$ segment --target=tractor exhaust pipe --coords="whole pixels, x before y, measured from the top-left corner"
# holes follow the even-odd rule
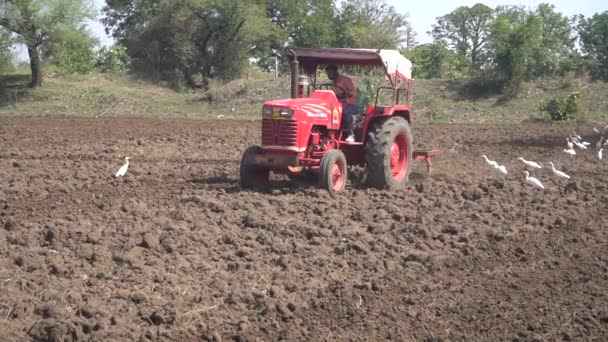
[[[299,63],[297,59],[297,55],[295,51],[291,49],[287,50],[293,55],[293,58],[290,64],[291,70],[291,98],[297,98],[298,96],[298,87],[299,67]]]

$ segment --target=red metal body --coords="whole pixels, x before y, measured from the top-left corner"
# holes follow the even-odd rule
[[[346,165],[366,165],[366,145],[369,131],[376,121],[383,122],[383,118],[400,116],[410,124],[412,120],[409,103],[411,99],[411,63],[396,51],[355,49],[288,49],[292,67],[291,98],[282,100],[264,102],[261,128],[262,144],[251,157],[252,161],[244,157],[246,169],[263,178],[267,177],[266,171],[282,174],[296,175],[305,172],[318,173],[321,169],[330,190],[339,191],[343,188],[346,177]],[[355,132],[356,139],[354,143],[345,141],[340,126],[343,110],[342,105],[332,90],[319,90],[315,85],[317,66],[328,64],[373,66],[384,68],[392,87],[382,88],[392,92],[392,103],[387,106],[372,105],[363,113],[364,119]],[[387,153],[390,166],[389,171],[396,182],[401,182],[408,172],[411,154],[410,137],[402,134],[395,137]],[[415,159],[423,157],[430,167],[431,154],[422,154],[418,152]],[[307,88],[309,79],[313,80],[313,90]],[[247,186],[251,185],[248,177],[245,182]],[[333,152],[327,153],[335,149],[342,152]],[[325,155],[329,161],[323,162]]]
[[[398,105],[391,107],[369,107],[361,128],[357,129],[357,135],[362,138],[355,142],[346,142],[342,140],[340,125],[342,117],[342,105],[331,90],[315,90],[309,98],[300,98],[266,102],[263,107],[272,109],[272,115],[267,115],[263,117],[261,130],[262,134],[262,146],[265,156],[259,158],[259,165],[268,167],[277,173],[297,173],[307,169],[316,170],[325,151],[332,149],[342,149],[349,165],[365,165],[365,160],[364,148],[367,137],[365,133],[373,121],[379,118],[396,115],[403,116],[409,123],[411,119],[409,105]],[[280,109],[292,109],[294,112],[292,117],[281,117]]]

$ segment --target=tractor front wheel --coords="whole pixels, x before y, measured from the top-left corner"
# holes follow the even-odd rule
[[[405,185],[408,179],[410,171],[410,162],[412,159],[412,134],[408,123],[403,117],[392,117],[387,120],[380,122],[372,127],[369,133],[369,139],[366,146],[367,156],[367,181],[370,186],[381,189],[384,188],[396,189],[401,188]]]
[[[345,187],[347,179],[347,164],[345,156],[342,151],[333,149],[326,152],[321,161],[319,173],[319,182],[320,186],[326,189],[331,193],[339,192],[343,190]]]
[[[262,150],[260,146],[254,145],[251,146],[245,151],[240,164],[240,184],[243,189],[261,189],[268,183],[269,177],[269,170],[261,169],[255,165],[255,157],[262,154]]]

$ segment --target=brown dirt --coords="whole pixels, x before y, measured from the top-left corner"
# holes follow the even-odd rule
[[[570,125],[451,126],[414,126],[415,141],[419,148],[446,148],[458,141],[457,151],[438,160],[431,179],[415,172],[407,189],[394,192],[367,189],[355,183],[334,198],[318,188],[276,181],[272,190],[262,193],[238,190],[238,161],[245,148],[259,140],[259,122],[121,119],[0,119],[0,328],[4,341],[156,340],[259,341],[385,341],[604,341],[608,339],[608,162],[598,163],[591,151],[572,158],[561,152]],[[517,156],[545,163],[551,161],[574,177],[570,182],[555,179],[547,168],[535,173],[548,188],[538,192],[522,183],[523,168]],[[484,153],[505,164],[511,172],[505,179],[488,168],[479,155]],[[126,178],[118,181],[112,178],[126,154],[133,158]],[[586,125],[578,133],[592,132]]]

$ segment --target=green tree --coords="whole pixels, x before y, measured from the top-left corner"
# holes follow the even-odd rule
[[[223,0],[188,0],[180,1],[160,0],[156,1],[136,0],[108,1],[103,10],[106,16],[104,20],[108,29],[126,48],[132,59],[134,69],[148,74],[155,73],[165,79],[172,81],[177,85],[183,80],[189,87],[206,87],[210,78],[229,79],[240,75],[248,63],[248,59],[256,47],[256,42],[265,40],[271,34],[270,21],[258,19],[265,18],[264,7],[253,1]]]
[[[336,20],[337,34],[337,45],[344,47],[363,48],[396,49],[409,39],[411,44],[412,34],[413,31],[407,20],[407,16],[398,12],[393,6],[388,6],[384,0],[345,0],[338,12]]]
[[[608,11],[601,13],[597,13],[588,19],[582,16],[579,17],[578,31],[583,52],[593,63],[591,70],[591,76],[595,79],[600,79],[604,81],[608,81]]]
[[[264,69],[269,70],[274,68],[274,58],[278,57],[281,61],[285,61],[284,48],[287,44],[306,47],[328,47],[335,46],[336,38],[335,22],[336,8],[333,0],[263,0],[267,18],[272,23],[269,34],[263,39],[257,39],[253,55],[257,60],[256,64]]]
[[[452,12],[437,18],[437,23],[433,25],[431,33],[434,39],[442,42],[453,49],[460,55],[468,60],[470,64],[475,70],[479,70],[486,65],[489,60],[488,45],[488,40],[490,27],[493,21],[493,11],[490,7],[479,3],[471,7],[461,6]]]
[[[119,44],[116,44],[110,47],[103,47],[98,51],[97,56],[95,62],[95,67],[100,71],[105,73],[108,72],[116,72],[114,73],[123,72],[129,70],[131,64],[131,60],[129,56],[125,47]]]
[[[41,48],[41,54],[43,59],[47,62],[56,65],[62,71],[73,73],[87,73],[93,70],[95,54],[93,50],[95,46],[100,42],[87,30],[85,26],[82,26],[78,29],[67,27],[61,27],[55,30],[54,33]]]
[[[445,78],[462,79],[467,77],[467,62],[463,57],[450,50],[438,42],[419,45],[414,48],[407,51],[402,51],[403,54],[411,60],[414,65],[414,77],[423,79],[438,78]]]
[[[42,84],[43,77],[40,53],[40,47],[62,27],[80,27],[86,18],[93,18],[92,4],[87,0],[1,0],[0,3],[3,13],[0,17],[0,25],[8,30],[17,34],[20,41],[26,45],[29,55],[32,78],[30,86],[36,86]]]
[[[554,6],[546,3],[538,5],[534,13],[538,17],[540,26],[540,45],[531,54],[531,59],[528,66],[528,78],[534,78],[554,75],[559,72],[560,65],[563,64],[573,51],[574,43],[571,24],[567,17],[556,11]]]
[[[498,14],[492,26],[492,40],[495,51],[495,56],[496,70],[499,76],[507,82],[506,94],[510,96],[515,96],[520,90],[522,82],[526,79],[529,63],[535,51],[542,47],[541,32],[541,21],[535,14],[516,7],[500,8],[497,11]]]
[[[13,41],[10,32],[0,28],[0,72],[5,72],[13,69],[11,47],[12,49]]]

